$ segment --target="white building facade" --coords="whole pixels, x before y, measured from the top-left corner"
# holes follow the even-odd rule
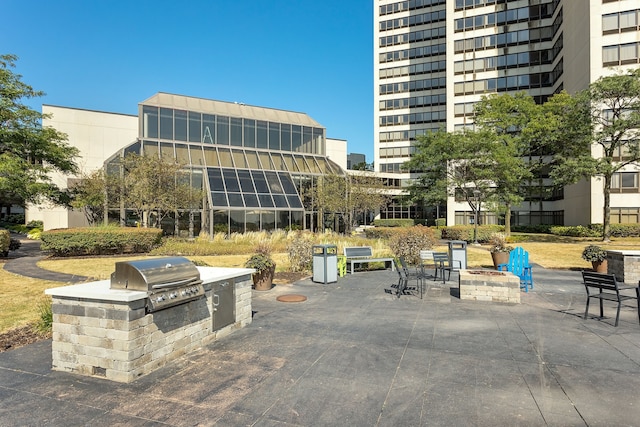
[[[600,77],[640,66],[640,3],[635,0],[414,0],[407,1],[374,0],[374,91],[375,167],[377,171],[396,174],[403,181],[410,179],[411,175],[400,171],[400,166],[412,156],[416,135],[440,129],[454,131],[472,124],[473,105],[484,95],[491,93],[513,93],[525,90],[540,103],[563,89],[572,94],[584,89]],[[603,222],[602,180],[590,179],[546,195],[528,199],[514,211],[513,224],[558,224],[571,225]],[[618,177],[611,199],[612,222],[640,222],[640,193],[637,170],[633,169]],[[445,213],[448,224],[465,224],[471,221],[468,205],[449,197]],[[496,221],[488,212],[482,223]],[[543,177],[544,185],[551,185],[550,181]]]

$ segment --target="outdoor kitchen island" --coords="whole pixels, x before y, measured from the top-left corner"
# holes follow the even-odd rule
[[[113,279],[49,289],[44,292],[52,297],[53,326],[52,359],[52,369],[84,375],[103,377],[110,380],[128,383],[143,375],[150,373],[177,358],[251,323],[252,319],[251,293],[253,269],[239,268],[199,267],[191,266],[199,275],[199,280],[182,288],[168,288],[161,294],[139,290],[114,288]],[[155,308],[151,301],[179,299],[179,294],[190,296],[185,301]],[[174,283],[152,286],[160,289]]]

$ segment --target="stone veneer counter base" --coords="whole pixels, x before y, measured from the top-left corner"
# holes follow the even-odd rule
[[[52,369],[85,375],[102,377],[115,381],[128,383],[141,376],[152,372],[173,360],[251,323],[251,294],[253,269],[208,267],[198,267],[205,290],[205,297],[181,305],[146,314],[146,292],[110,289],[110,281],[106,280],[45,290],[45,294],[52,295],[53,329],[52,356]],[[230,324],[217,328],[215,319],[216,307],[220,299],[216,293],[221,285],[233,285],[233,319]]]
[[[459,287],[460,300],[488,301],[493,302],[520,303],[520,281],[518,277],[509,272],[502,272],[491,270],[464,270],[460,270]]]
[[[630,285],[637,285],[640,281],[640,251],[634,250],[607,250],[607,266],[609,274],[615,274],[617,280]]]

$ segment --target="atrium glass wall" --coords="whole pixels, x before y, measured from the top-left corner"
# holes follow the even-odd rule
[[[142,139],[157,139],[251,148],[255,148],[314,154],[325,154],[325,129],[317,127],[283,123],[202,113],[197,112],[143,105],[142,110]]]
[[[322,222],[310,207],[311,203],[303,204],[303,197],[316,182],[314,177],[329,174],[346,175],[340,167],[325,157],[325,129],[313,125],[314,121],[308,117],[309,126],[300,123],[307,116],[295,112],[297,123],[267,120],[259,120],[274,110],[257,108],[259,113],[256,118],[238,117],[228,114],[214,114],[218,111],[200,112],[158,106],[140,105],[140,139],[106,161],[107,170],[116,171],[119,158],[127,153],[134,153],[146,156],[156,156],[181,164],[206,193],[206,199],[200,208],[193,210],[180,210],[175,214],[167,216],[162,225],[166,233],[192,237],[203,229],[210,234],[281,229],[316,229]],[[110,205],[109,217],[131,226],[136,220],[125,207]]]

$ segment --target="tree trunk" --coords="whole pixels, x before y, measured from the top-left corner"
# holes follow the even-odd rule
[[[189,216],[189,238],[194,238],[194,212],[191,210],[190,209]]]
[[[603,224],[603,242],[610,242],[610,194],[612,178],[612,175],[609,173],[604,175],[604,201]]]
[[[511,207],[510,203],[506,203],[505,216],[505,236],[510,236],[511,230],[511,220],[510,216],[511,212]]]

